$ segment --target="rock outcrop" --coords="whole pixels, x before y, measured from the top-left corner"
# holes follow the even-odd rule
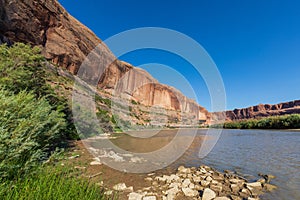
[[[66,12],[66,10],[55,0],[0,0],[0,34],[3,35],[13,42],[21,42],[28,43],[35,46],[39,46],[43,51],[43,53],[48,60],[52,60],[53,63],[65,68],[69,69],[72,73],[76,73],[76,71],[87,54],[101,42],[99,38],[97,38],[95,34]]]
[[[235,109],[230,111],[225,112],[226,116],[226,120],[239,120],[257,118],[267,117],[272,116],[276,116],[290,114],[295,114],[300,113],[300,100],[296,100],[294,101],[293,101],[282,103],[272,105],[268,104],[261,104],[254,106],[246,108],[239,109]],[[221,112],[217,113],[212,113],[212,119],[217,120],[221,115],[225,114]]]
[[[39,46],[46,59],[59,66],[68,69],[72,74],[77,74],[79,68],[86,57],[101,41],[94,33],[74,18],[55,0],[0,0],[0,28],[1,42],[7,42],[7,41],[28,43],[34,46]],[[117,85],[117,89],[128,96],[125,98],[130,98],[147,106],[161,106],[167,109],[171,109],[194,114],[197,119],[206,120],[209,113],[194,101],[187,98],[181,93],[174,88],[161,84],[145,71],[137,68],[127,63],[117,60],[115,60],[104,70],[99,82],[99,87],[113,94]],[[108,48],[103,44],[100,54],[104,52],[104,54],[110,52]],[[98,70],[90,71],[88,75],[96,77]],[[105,57],[102,56],[101,62],[105,63]]]

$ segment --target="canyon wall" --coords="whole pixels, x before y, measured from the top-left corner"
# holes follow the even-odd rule
[[[21,42],[30,44],[33,46],[39,46],[42,50],[42,52],[46,59],[56,65],[69,70],[72,74],[77,74],[79,68],[86,57],[94,48],[102,42],[93,32],[74,18],[55,0],[0,0],[0,36],[1,42]],[[98,86],[102,89],[112,94],[120,92],[126,96],[126,98],[130,98],[147,106],[161,106],[167,109],[176,110],[193,114],[199,119],[206,120],[209,115],[206,109],[200,106],[194,101],[185,97],[182,93],[171,87],[161,84],[145,71],[137,68],[127,63],[115,59],[105,70],[104,68]],[[103,43],[100,54],[109,54],[110,50]],[[88,76],[97,77],[98,70],[88,72]],[[105,63],[106,59],[102,57],[101,62]]]
[[[55,0],[0,0],[0,28],[0,34],[10,39],[11,41],[18,42],[28,43],[32,45],[39,46],[43,51],[44,56],[55,64],[68,69],[73,73],[76,73],[76,71],[87,54],[97,45],[102,41],[91,31],[66,12],[66,10]]]
[[[249,108],[236,109],[229,111],[225,112],[227,121],[238,120],[257,118],[282,115],[291,114],[300,114],[300,100],[296,100],[294,101],[293,101],[282,103],[272,105],[268,104],[260,104],[255,106],[247,107]],[[216,121],[221,117],[219,116],[224,115],[224,113],[220,112],[216,113],[212,113],[212,121]]]

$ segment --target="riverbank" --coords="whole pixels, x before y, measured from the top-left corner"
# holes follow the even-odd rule
[[[259,196],[265,192],[275,188],[276,187],[268,184],[270,176],[265,176],[256,182],[249,183],[246,179],[231,172],[227,171],[223,173],[216,170],[210,167],[206,166],[186,168],[182,166],[175,170],[168,171],[166,170],[160,170],[150,174],[133,174],[118,171],[104,165],[99,161],[93,158],[91,154],[85,148],[81,141],[76,141],[73,148],[69,153],[69,158],[61,163],[62,165],[71,166],[75,169],[81,172],[83,177],[89,177],[90,181],[106,189],[106,194],[111,194],[118,193],[119,199],[123,200],[128,199],[132,200],[139,199],[146,199],[150,200],[159,199],[164,199],[169,200],[174,199],[178,200],[191,199],[214,199],[208,197],[213,197],[220,200],[223,199],[259,199]]]
[[[213,128],[217,128],[234,129],[299,129],[300,127],[300,114],[288,114],[290,115],[274,116],[256,119],[250,119],[231,121],[226,121],[225,123],[221,124],[214,124],[209,127]]]

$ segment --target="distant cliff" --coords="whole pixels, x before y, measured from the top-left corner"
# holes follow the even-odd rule
[[[300,113],[300,100],[296,100],[294,101],[293,101],[282,103],[272,105],[268,104],[261,104],[254,106],[246,108],[239,109],[235,109],[230,111],[225,112],[227,121],[236,120],[250,119],[255,118],[259,118],[272,116],[276,116],[290,114],[295,114]],[[221,115],[225,114],[221,112],[216,112],[218,113],[212,113],[212,122],[215,121],[220,118]]]
[[[55,0],[0,0],[0,34],[2,42],[8,41],[28,43],[32,45],[40,47],[46,59],[61,67],[69,70],[72,74],[77,74],[79,67],[86,57],[96,46],[102,42],[93,32],[74,18]],[[121,81],[120,90],[129,92],[127,97],[147,106],[152,106],[157,105],[169,109],[193,114],[197,119],[206,120],[209,115],[208,111],[204,108],[200,106],[194,101],[185,97],[182,93],[171,87],[161,84],[145,71],[122,61],[116,60],[104,72],[100,78],[99,87],[111,93],[112,93],[116,84]],[[110,51],[105,45],[103,51]],[[93,72],[90,76],[97,76]],[[137,89],[133,90],[137,86],[142,86]],[[126,81],[121,78],[125,77]]]

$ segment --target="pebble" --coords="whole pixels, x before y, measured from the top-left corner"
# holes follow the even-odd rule
[[[236,184],[241,182],[243,180],[235,179],[229,179],[230,182]]]
[[[74,155],[70,157],[68,158],[70,159],[74,159],[80,157],[80,155]]]
[[[266,191],[272,191],[278,188],[274,185],[272,185],[267,183],[263,185],[265,186],[264,187]]]
[[[201,177],[195,176],[197,177],[193,177],[193,181],[197,183],[201,182]]]
[[[120,183],[113,186],[113,188],[114,190],[119,191],[123,191],[127,189],[127,187],[125,183]]]
[[[180,166],[178,169],[178,172],[183,173],[191,173],[191,169],[189,168],[185,168],[184,166]]]
[[[183,189],[184,188],[187,188],[191,182],[190,179],[185,179],[182,184]]]
[[[247,186],[258,188],[262,188],[262,184],[259,182],[254,182],[252,183],[246,183]]]
[[[143,180],[149,181],[153,181],[154,180],[150,177],[147,177]]]
[[[109,190],[103,193],[106,195],[112,195],[113,193],[113,191],[111,190]]]
[[[172,195],[176,195],[179,191],[178,187],[174,187],[170,189],[165,192],[167,195],[171,194]]]
[[[191,183],[190,183],[188,187],[191,189],[194,189],[195,188],[195,184]]]
[[[257,182],[260,182],[262,184],[266,183],[266,179],[262,178],[260,179],[258,179]]]
[[[174,174],[172,174],[169,178],[168,180],[173,181],[173,180],[176,181],[180,180],[180,177]]]
[[[144,195],[137,193],[133,192],[128,195],[128,200],[142,200],[143,196]]]
[[[216,197],[216,193],[212,190],[208,188],[204,189],[203,193],[202,200],[210,200],[215,198]]]
[[[96,185],[101,187],[105,184],[103,183],[105,182],[101,181],[97,183],[96,184]]]
[[[222,186],[220,185],[210,185],[210,189],[211,189],[216,192],[221,192],[222,190]]]
[[[230,198],[226,197],[218,197],[214,198],[214,200],[230,200]]]
[[[75,166],[74,169],[86,170],[85,169],[87,168],[83,166]]]
[[[234,195],[230,195],[231,199],[234,200],[242,200],[242,198],[238,196]]]
[[[93,161],[89,164],[92,166],[101,165],[102,163],[98,161]]]
[[[208,176],[206,177],[206,181],[210,181],[209,182],[213,180],[212,177]]]
[[[210,183],[210,182],[203,180],[201,181],[201,185],[205,187],[209,185]]]
[[[177,187],[177,188],[181,186],[181,184],[176,182],[174,182],[170,184],[169,187],[170,188],[172,188]]]
[[[182,188],[182,190],[185,196],[190,197],[194,197],[198,195],[198,191],[196,191],[190,188]]]
[[[144,199],[142,200],[156,200],[156,196],[146,196],[142,198]]]
[[[235,193],[239,192],[240,189],[238,185],[236,184],[231,184],[230,187],[232,192]]]

